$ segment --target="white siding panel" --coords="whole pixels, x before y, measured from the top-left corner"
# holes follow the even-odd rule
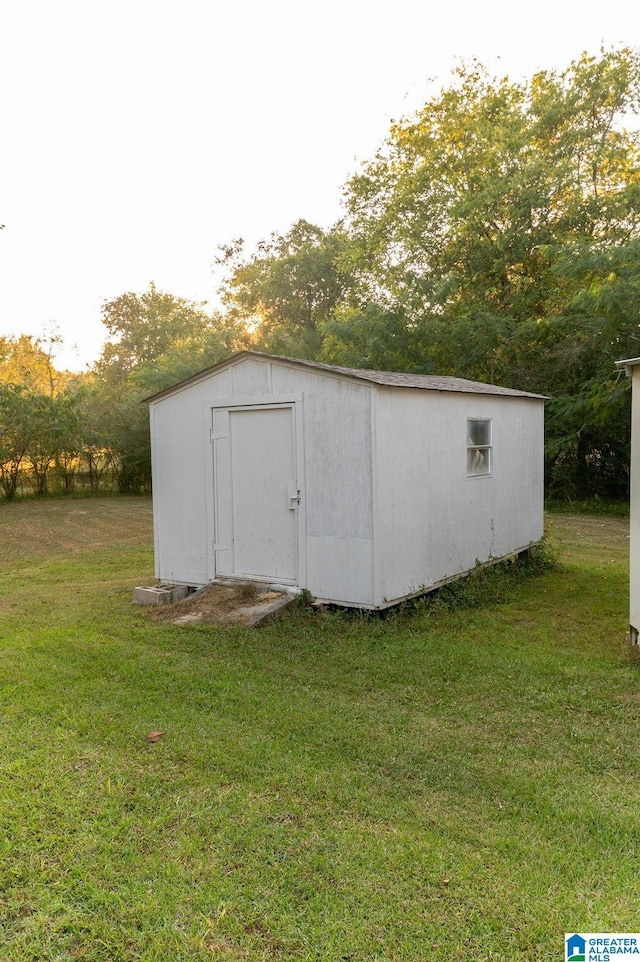
[[[632,369],[632,414],[630,517],[630,611],[629,624],[640,633],[640,366],[635,365]]]
[[[543,533],[542,401],[460,394],[448,401],[441,395],[438,399],[437,432],[440,437],[447,486],[443,485],[433,464],[432,488],[439,493],[433,504],[432,578],[435,583],[460,571],[468,571],[477,563],[508,555],[540,539]],[[466,477],[466,421],[468,417],[492,420],[492,473],[487,476]]]
[[[380,539],[375,549],[381,553],[378,596],[383,602],[429,586],[473,568],[477,563],[510,554],[542,538],[543,500],[543,475],[542,452],[543,408],[542,401],[482,395],[381,390],[377,407],[378,445],[377,451]],[[467,421],[467,417],[492,420],[493,464],[492,475],[467,478],[466,458]]]
[[[193,399],[194,403],[201,404],[205,398],[214,397],[223,397],[230,396],[232,388],[231,370],[224,370],[198,385],[199,390],[195,391]]]
[[[494,525],[494,555],[501,556],[540,540],[543,535],[544,468],[543,459],[543,403],[535,400],[517,399],[497,406],[499,413],[494,419],[494,474],[496,487]]]
[[[430,584],[435,584],[446,578],[466,570],[473,565],[480,552],[474,547],[469,553],[469,545],[474,545],[477,537],[478,519],[469,509],[472,501],[486,500],[490,489],[476,490],[467,486],[467,417],[476,415],[473,395],[448,395],[435,392],[429,399],[429,435],[434,454],[430,467],[429,488],[431,492],[431,541],[432,563]],[[471,522],[472,530],[464,530]],[[482,481],[476,478],[472,482]]]
[[[207,546],[205,490],[205,428],[202,404],[194,408],[192,394],[186,392],[156,405],[154,413],[155,433],[153,448],[153,461],[154,540],[156,559],[156,576],[163,580],[193,584],[207,584]]]
[[[302,390],[304,395],[304,420],[307,532],[310,537],[371,540],[373,532],[371,402],[372,388],[368,385],[357,384],[339,378],[313,374],[274,364],[272,372],[273,389],[276,394]]]
[[[431,562],[430,467],[432,455],[428,399],[425,392],[381,388],[377,396],[376,413],[377,466],[376,477],[377,519],[376,532],[377,569],[380,575],[375,597],[377,604],[383,605],[396,598],[403,597],[430,583]]]
[[[455,395],[450,399],[437,395],[433,428],[438,448],[442,450],[442,462],[432,467],[431,486],[434,492],[433,511],[433,584],[474,567],[476,563],[486,561],[497,555],[494,534],[496,503],[496,457],[494,448],[493,457],[494,474],[486,476],[467,477],[467,418],[491,419],[493,442],[501,431],[494,415],[501,409],[495,398],[473,395]]]
[[[272,394],[271,381],[271,364],[249,359],[245,359],[244,361],[231,367],[230,371],[232,388],[231,395],[235,397],[267,395]]]
[[[365,607],[375,606],[373,588],[372,566],[373,544],[371,540],[329,538],[319,537],[308,537],[307,542],[308,576],[308,586],[310,591],[316,598],[327,601]]]
[[[153,466],[154,538],[156,562],[156,577],[167,581],[198,585],[206,584],[209,579],[211,539],[207,526],[207,474],[211,451],[207,449],[209,425],[205,407],[205,400],[229,396],[231,389],[231,372],[227,369],[151,405],[153,432],[152,450]]]

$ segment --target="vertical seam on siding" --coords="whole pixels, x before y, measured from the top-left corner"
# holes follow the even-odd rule
[[[374,386],[370,394],[370,421],[371,443],[371,486],[372,508],[372,585],[373,604],[377,607],[382,604],[381,591],[381,568],[379,540],[380,536],[379,505],[378,476],[378,462],[379,456],[377,426],[377,415],[378,389]]]

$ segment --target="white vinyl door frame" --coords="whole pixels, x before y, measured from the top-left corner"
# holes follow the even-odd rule
[[[225,411],[228,415],[240,411],[265,411],[283,409],[291,409],[293,421],[294,460],[297,477],[291,479],[291,508],[295,515],[297,577],[278,579],[283,583],[301,587],[306,587],[306,522],[304,458],[303,403],[302,394],[251,397],[226,397],[207,400],[204,405],[204,421],[206,426],[207,508],[208,576],[211,581],[221,577],[229,577],[227,564],[219,564],[218,558],[222,551],[231,550],[231,545],[221,543],[220,535],[225,526],[221,522],[222,513],[229,508],[219,502],[219,486],[216,473],[222,461],[216,447],[225,441],[224,434],[215,430],[216,422],[224,421]],[[256,580],[274,581],[274,579],[256,577]]]

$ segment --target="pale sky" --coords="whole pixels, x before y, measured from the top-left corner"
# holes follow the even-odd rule
[[[391,121],[412,113],[443,84],[460,59],[477,58],[493,71],[520,79],[539,69],[564,68],[584,50],[597,54],[601,45],[640,45],[640,5],[632,0],[543,0],[531,5],[500,0],[445,2],[398,0],[383,6],[368,0],[329,0],[313,5],[291,0],[207,0],[0,0],[0,223],[7,225],[0,233],[0,335],[41,334],[55,325],[66,344],[57,357],[58,366],[80,371],[97,356],[107,333],[99,318],[103,302],[129,290],[142,292],[152,279],[159,288],[192,300],[215,302],[216,281],[211,267],[219,245],[242,235],[250,244],[303,218],[327,228],[340,217],[342,185],[384,141]]]

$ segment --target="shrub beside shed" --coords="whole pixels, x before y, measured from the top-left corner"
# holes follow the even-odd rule
[[[166,582],[195,586],[226,579],[276,583],[307,590],[321,602],[373,609],[383,608],[460,576],[476,566],[518,553],[540,540],[543,533],[543,396],[455,378],[358,370],[244,351],[150,398],[156,578]]]

